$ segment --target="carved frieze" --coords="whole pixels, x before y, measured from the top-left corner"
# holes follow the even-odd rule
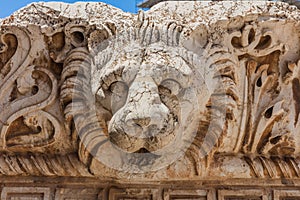
[[[111,178],[122,181],[127,180],[173,180],[191,178],[195,180],[216,180],[230,178],[262,179],[267,178],[287,178],[298,179],[300,175],[299,161],[300,145],[299,129],[300,95],[300,43],[299,10],[287,4],[275,2],[164,2],[146,12],[141,11],[137,14],[129,14],[101,3],[77,3],[72,5],[60,3],[43,3],[33,4],[0,21],[0,171],[1,175],[68,176]],[[126,190],[115,188],[108,192],[112,199],[130,198],[136,194],[145,199],[157,199],[161,190]],[[193,196],[200,199],[213,196],[211,190],[201,189],[190,193],[183,189],[165,189],[164,199],[175,199]],[[225,189],[214,194],[220,199],[237,198],[244,194],[259,199],[267,199],[265,191],[255,189],[240,193]],[[294,195],[293,191],[276,191],[273,198]],[[55,194],[62,198],[72,193],[69,189],[58,189]],[[49,191],[37,188],[37,195],[49,196]],[[90,190],[91,199],[98,195],[98,190]],[[8,195],[4,192],[15,188],[2,189],[2,196]]]

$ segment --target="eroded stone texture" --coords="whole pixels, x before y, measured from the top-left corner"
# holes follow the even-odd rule
[[[205,2],[165,2],[137,15],[126,13],[102,3],[78,3],[74,4],[52,3],[32,4],[1,21],[0,44],[0,171],[2,175],[25,177],[30,182],[33,176],[53,178],[51,183],[21,185],[22,181],[14,180],[19,184],[1,187],[1,199],[10,199],[19,197],[41,199],[64,199],[74,196],[86,199],[193,199],[240,199],[299,198],[299,161],[300,141],[299,137],[300,87],[299,77],[300,55],[299,10],[284,3],[268,2]],[[60,177],[69,177],[63,185],[56,185]],[[84,188],[80,180],[84,180],[91,188]],[[241,184],[249,189],[240,189]],[[255,186],[267,187],[262,190]]]

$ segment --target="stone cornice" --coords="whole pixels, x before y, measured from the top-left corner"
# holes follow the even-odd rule
[[[148,11],[137,14],[130,14],[102,3],[41,3],[33,4],[0,21],[0,173],[9,176],[21,175],[44,176],[112,177],[122,181],[129,176],[134,180],[175,180],[189,178],[194,180],[244,178],[270,179],[289,178],[296,180],[300,177],[299,159],[300,147],[299,126],[300,100],[299,63],[300,51],[300,11],[287,4],[275,2],[168,2],[158,4]],[[146,159],[139,157],[145,153]],[[139,133],[139,137],[130,135]]]

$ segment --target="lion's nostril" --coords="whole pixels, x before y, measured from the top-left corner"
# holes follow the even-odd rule
[[[146,118],[132,119],[135,125],[142,127],[146,127],[150,124],[151,120],[151,118],[149,117]]]
[[[133,153],[150,153],[150,151],[145,148],[142,148],[137,151]]]

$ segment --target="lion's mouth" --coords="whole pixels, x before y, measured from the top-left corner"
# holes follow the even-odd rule
[[[164,122],[163,127],[159,128],[146,127],[141,131],[136,131],[132,126],[128,127],[123,124],[119,124],[113,123],[109,130],[108,129],[109,138],[111,142],[127,152],[140,154],[145,153],[152,153],[156,151],[161,149],[167,145],[172,141],[173,141],[176,136],[176,131],[175,131],[178,127],[178,123],[174,116],[172,115],[169,122]]]
[[[131,165],[135,165],[140,167],[152,165],[162,156],[154,154],[153,153],[149,151],[145,148],[140,148],[140,149],[136,151],[132,154],[128,155],[129,161],[129,162]]]
[[[150,151],[145,148],[140,148],[140,149],[134,152],[135,153],[140,153],[138,154],[147,153],[152,153]]]
[[[110,141],[115,145],[129,153],[136,153],[140,154],[145,153],[152,153],[162,148],[167,145],[172,141],[173,141],[176,136],[176,134],[175,133],[170,131],[169,133],[163,135],[155,136],[157,137],[141,138],[133,136],[128,136],[130,135],[123,132],[114,132],[110,133],[109,138]]]

